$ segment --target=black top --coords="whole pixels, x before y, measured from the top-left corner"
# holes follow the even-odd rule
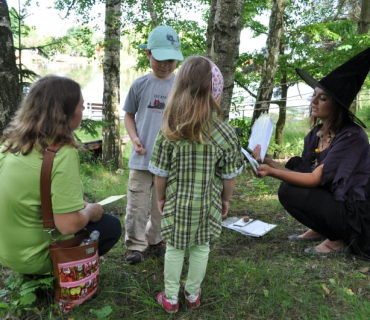
[[[319,140],[317,133],[320,129],[321,125],[315,126],[304,139],[304,149],[302,154],[303,162],[297,171],[306,172],[313,172],[315,161],[317,158],[317,164],[324,164],[321,181],[321,185],[328,186],[333,194],[335,199],[339,201],[346,201],[350,202],[365,201],[365,186],[367,185],[370,175],[370,149],[369,140],[364,130],[357,125],[353,123],[342,128],[335,136],[328,148],[321,152],[315,154],[315,149],[318,148]]]

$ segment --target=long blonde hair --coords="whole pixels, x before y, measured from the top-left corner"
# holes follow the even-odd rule
[[[171,94],[170,98],[165,108],[162,124],[162,132],[165,138],[172,141],[183,140],[189,140],[202,143],[207,143],[212,127],[212,121],[215,111],[219,119],[223,120],[223,113],[218,101],[215,100],[212,94],[212,68],[211,61],[204,57],[200,56],[193,56],[186,59],[181,66],[176,78]]]
[[[68,122],[73,116],[81,96],[80,84],[68,78],[51,75],[40,78],[32,85],[29,92],[23,100],[19,109],[8,127],[4,130],[0,145],[4,144],[3,153],[7,152],[16,153],[20,152],[24,155],[28,154],[35,148],[41,152],[51,143],[59,143],[71,145],[79,149],[80,145],[76,141],[73,132],[69,126]]]

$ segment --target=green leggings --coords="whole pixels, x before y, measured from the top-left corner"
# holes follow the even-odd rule
[[[189,267],[187,280],[185,286],[185,290],[190,294],[199,294],[200,287],[205,275],[208,262],[209,251],[210,251],[209,243],[191,246],[189,250]],[[165,269],[165,294],[166,298],[177,297],[180,287],[180,279],[184,260],[185,250],[180,250],[167,243],[166,249],[164,271]]]

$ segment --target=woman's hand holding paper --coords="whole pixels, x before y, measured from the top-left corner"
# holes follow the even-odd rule
[[[262,178],[266,176],[269,176],[271,172],[271,168],[272,169],[269,165],[265,164],[261,164],[257,169],[258,169],[258,177]]]

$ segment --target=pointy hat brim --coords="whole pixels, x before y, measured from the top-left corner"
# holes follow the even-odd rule
[[[307,84],[313,88],[320,87],[337,101],[339,105],[347,110],[350,117],[353,121],[364,128],[366,128],[365,124],[352,113],[349,109],[351,104],[360,90],[365,80],[370,69],[370,48],[368,48],[344,63],[319,81],[315,79],[305,71],[297,68],[296,72]]]
[[[357,123],[359,125],[364,128],[366,128],[366,125],[357,117],[345,106],[341,103],[340,99],[336,98],[335,94],[328,88],[324,87],[320,82],[315,79],[310,75],[302,69],[297,68],[295,69],[297,73],[308,85],[314,89],[317,87],[319,87],[329,94],[331,96],[338,102],[340,106],[346,109],[349,115],[353,122]]]

